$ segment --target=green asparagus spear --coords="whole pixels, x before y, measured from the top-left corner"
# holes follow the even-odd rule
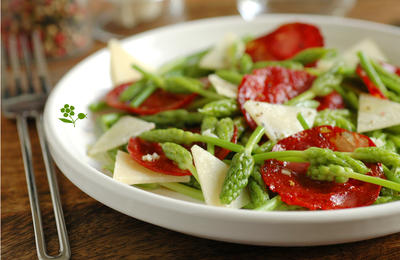
[[[155,82],[149,81],[145,84],[147,85],[135,96],[133,98],[130,103],[130,106],[133,107],[138,107],[158,88],[156,84],[154,83]]]
[[[210,143],[230,150],[236,152],[243,150],[243,146],[226,141],[217,138],[206,136],[175,128],[169,128],[167,129],[157,129],[148,131],[143,133],[138,136],[146,141],[162,143],[167,142],[171,142],[181,144],[189,144],[195,142],[201,142]]]
[[[398,167],[392,167],[392,170],[387,167],[384,164],[383,166],[383,170],[386,177],[389,180],[400,184],[400,168]]]
[[[283,60],[285,61],[263,61],[255,62],[253,65],[253,69],[257,69],[266,67],[271,66],[279,66],[284,67],[290,69],[298,70],[302,70],[304,68],[302,64],[300,62],[288,60]]]
[[[207,90],[203,88],[203,85],[199,80],[185,76],[174,76],[176,77],[171,77],[167,79],[168,83],[167,85],[170,86],[174,86],[174,88],[179,89],[185,89],[190,91],[191,92],[196,93],[202,96],[216,100],[225,99],[225,97],[218,94],[214,92]]]
[[[147,80],[145,79],[143,79],[133,83],[122,92],[119,96],[119,101],[123,102],[132,100],[134,98],[147,87]]]
[[[350,153],[342,153],[349,155],[353,158],[369,163],[379,163],[379,162],[387,166],[398,167],[400,167],[400,155],[396,153],[388,151],[378,147],[359,147],[354,150],[354,152]]]
[[[200,183],[199,180],[196,168],[193,164],[193,159],[191,153],[186,149],[179,145],[174,143],[166,142],[161,145],[162,148],[166,156],[171,160],[175,162],[178,167],[182,170],[189,170],[198,182]]]
[[[400,192],[400,184],[384,179],[379,178],[355,172],[351,168],[328,164],[329,165],[310,166],[309,171],[311,173],[311,177],[315,179],[320,180],[332,181],[334,178],[336,182],[341,183],[347,181],[348,178],[351,178],[378,185],[392,189]]]
[[[329,94],[333,91],[334,87],[338,85],[342,82],[343,76],[338,73],[341,67],[343,67],[343,62],[337,62],[331,69],[326,72],[322,73],[320,76],[315,79],[311,87],[311,88],[295,97],[285,103],[285,105],[291,105],[301,101],[313,99],[318,96],[325,96]]]
[[[248,185],[250,193],[251,198],[256,208],[264,204],[269,200],[268,193],[265,193],[262,189],[257,181],[251,176],[248,179]]]
[[[357,53],[360,60],[361,66],[364,69],[368,76],[370,80],[374,83],[376,87],[378,87],[383,94],[387,95],[387,91],[388,91],[386,87],[382,82],[374,68],[370,60],[364,51],[360,51]]]
[[[378,199],[373,203],[374,205],[379,204],[387,203],[396,201],[400,200],[400,196],[396,195],[398,196],[394,195],[396,196],[382,196],[378,197]]]
[[[98,120],[99,124],[104,132],[107,130],[121,118],[125,113],[109,113],[99,116]]]
[[[217,76],[233,84],[238,85],[240,84],[243,78],[243,74],[234,70],[217,70],[215,73]]]
[[[154,122],[158,127],[173,126],[177,127],[187,125],[196,125],[201,123],[205,115],[199,113],[193,112],[189,112],[184,109],[178,109],[176,110],[171,110],[165,111],[152,115],[140,116],[139,118],[146,121],[150,122]]]
[[[350,91],[346,91],[342,86],[338,85],[337,85],[333,87],[335,91],[339,93],[342,97],[347,105],[352,107],[354,110],[358,110],[358,98],[356,94],[354,92]]]
[[[296,102],[291,104],[291,106],[301,107],[310,108],[314,108],[316,109],[320,104],[321,103],[315,100],[304,100],[302,101]]]
[[[310,127],[308,123],[302,114],[303,113],[298,113],[297,116],[298,121],[299,121],[303,128],[303,129],[307,130],[305,129],[310,129]]]
[[[199,60],[203,57],[207,50],[206,51],[202,51],[194,54],[187,57],[181,57],[166,64],[159,69],[158,73],[163,76],[167,78],[174,76],[184,75],[195,78],[198,78],[206,76],[212,72],[211,70],[207,70],[199,68],[198,64]]]
[[[226,141],[231,141],[232,138],[234,134],[234,123],[232,119],[229,117],[227,117],[220,120],[219,121],[216,127],[216,133],[219,138]]]
[[[279,195],[276,196],[268,201],[262,205],[258,207],[254,208],[254,210],[261,211],[272,211],[274,210],[282,204],[285,203],[281,200],[281,196]]]
[[[385,187],[381,187],[380,194],[382,196],[395,196],[399,195],[399,192],[392,189],[387,188]]]
[[[349,167],[362,174],[368,173],[368,168],[361,162],[370,163],[381,163],[387,166],[396,167],[400,167],[400,155],[378,147],[361,147],[357,148],[352,152],[339,152],[321,148],[311,147],[303,151],[292,151],[290,150],[265,153],[261,154],[257,154],[253,156],[256,162],[261,162],[268,159],[275,159],[284,161],[308,162],[314,165],[322,164],[323,165],[331,164],[338,165],[345,167]]]
[[[180,57],[176,59],[163,65],[158,71],[159,74],[167,77],[172,74],[173,75],[182,75],[183,73],[183,68],[187,63],[189,58],[187,57]]]
[[[245,53],[246,54],[243,54],[239,61],[239,69],[241,73],[246,74],[251,73],[253,66],[253,62],[251,56],[249,54]]]
[[[377,62],[373,60],[370,60],[371,63],[373,67],[377,73],[382,82],[383,83],[390,89],[400,95],[400,76],[387,70],[381,65]]]
[[[266,203],[270,198],[264,181],[261,175],[261,166],[259,165],[255,165],[253,169],[253,171],[250,177],[249,178],[249,183],[248,185],[251,197],[255,205],[255,207],[258,207]]]
[[[241,117],[235,117],[233,121],[235,126],[237,130],[237,134],[238,140],[241,136],[246,130],[248,126],[246,120],[245,121],[244,117],[240,116]]]
[[[244,45],[243,41],[236,41],[228,48],[227,53],[227,61],[231,69],[237,69],[239,65],[239,62],[243,54]]]
[[[191,177],[190,175],[190,180],[189,182],[181,183],[183,184],[190,187],[200,190],[201,190],[201,186],[200,184],[193,175]]]
[[[223,117],[234,116],[240,113],[239,107],[237,101],[233,99],[223,99],[221,100],[213,101],[207,104],[202,108],[197,110],[201,113],[205,115],[219,117]]]
[[[132,65],[132,67],[141,73],[143,77],[143,79],[154,82],[154,83],[157,87],[161,87],[161,88],[165,86],[165,79],[161,76],[154,74],[148,72],[144,70],[138,66],[136,65]]]
[[[94,112],[98,112],[104,109],[110,108],[109,107],[105,101],[97,101],[99,102],[94,102],[90,104],[89,109],[90,111]]]
[[[334,110],[326,109],[318,112],[314,122],[314,126],[319,126],[326,125],[337,126],[341,128],[349,130],[354,132],[356,129],[356,127],[353,121],[354,121],[355,117],[349,110],[345,109],[340,109]]]
[[[163,183],[159,183],[159,185],[167,188],[177,192],[185,195],[199,200],[205,202],[202,191],[188,186],[180,183],[172,182],[165,182]]]
[[[216,134],[216,130],[218,122],[218,120],[216,117],[212,116],[206,116],[203,120],[202,124],[201,125],[201,134],[204,135],[216,137],[218,137]],[[215,148],[214,144],[207,143],[207,151],[212,154],[214,155],[215,149]]]
[[[260,146],[257,147],[257,145],[253,151],[254,154],[258,154],[263,153],[270,152],[274,146],[275,146],[276,142],[270,140],[264,143]]]
[[[236,154],[235,154],[229,167],[227,173],[226,178],[222,187],[220,198],[222,204],[229,204],[238,197],[241,193],[243,189],[248,183],[248,178],[251,174],[253,170],[254,165],[254,161],[251,153],[255,145],[259,142],[265,131],[265,130],[262,126],[258,126],[255,130],[244,148]]]
[[[397,126],[394,126],[386,128],[384,129],[388,132],[396,135],[400,135],[400,125],[395,125]]]
[[[214,116],[205,116],[203,120],[201,126],[201,133],[205,133],[203,132],[208,131],[212,134],[216,134],[216,127],[218,123],[218,119]]]
[[[304,65],[310,64],[324,57],[328,56],[332,56],[337,54],[337,50],[335,49],[329,49],[321,47],[314,47],[312,48],[308,48],[298,53],[293,57],[290,60],[294,61],[299,62]]]
[[[325,165],[329,164],[338,165],[351,168],[360,173],[366,174],[369,170],[362,162],[356,159],[352,158],[355,153],[342,153],[328,149],[313,147],[311,147],[303,151],[293,151],[289,150],[265,153],[261,154],[257,154],[253,156],[256,162],[260,162],[269,159],[276,159],[282,161],[287,161],[308,162],[312,165]]]

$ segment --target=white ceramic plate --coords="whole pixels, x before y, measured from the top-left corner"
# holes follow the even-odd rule
[[[44,121],[46,133],[54,160],[63,173],[79,188],[100,202],[116,210],[138,219],[183,233],[216,240],[258,245],[297,246],[304,246],[334,244],[362,240],[400,232],[400,202],[360,208],[331,211],[303,212],[258,212],[243,210],[235,210],[206,206],[178,196],[173,198],[171,194],[161,195],[149,192],[117,182],[101,172],[99,163],[86,155],[88,146],[94,143],[95,139],[93,118],[88,109],[89,104],[103,96],[111,87],[109,72],[109,53],[104,49],[87,58],[65,75],[52,92],[45,109]],[[318,25],[325,37],[327,46],[343,49],[367,37],[373,37],[382,49],[396,64],[400,64],[400,29],[375,23],[342,18],[304,15],[268,15],[250,22],[245,22],[239,17],[224,17],[195,21],[162,28],[136,35],[124,41],[125,47],[135,56],[157,66],[174,58],[192,53],[210,46],[226,32],[233,31],[241,35],[261,35],[284,23],[299,21]],[[88,113],[88,119],[76,121],[76,127],[62,122],[57,118],[62,117],[60,110],[64,104],[74,105],[77,113]]]

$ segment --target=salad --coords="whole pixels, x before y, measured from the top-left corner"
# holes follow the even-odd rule
[[[103,158],[105,169],[111,172],[117,181],[147,189],[167,188],[202,201],[208,205],[239,209],[268,210],[327,210],[359,207],[400,200],[400,114],[400,69],[393,65],[371,39],[366,39],[342,53],[325,47],[323,34],[315,25],[300,23],[287,23],[261,37],[255,38],[227,34],[207,50],[174,60],[155,70],[141,61],[129,56],[115,39],[109,43],[111,55],[111,73],[115,86],[103,99],[91,106],[104,133],[88,151],[89,155]]]

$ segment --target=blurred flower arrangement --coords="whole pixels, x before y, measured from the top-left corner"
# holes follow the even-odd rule
[[[63,58],[73,56],[83,52],[91,45],[91,29],[88,0],[2,0],[1,5],[1,22],[1,32],[3,40],[7,46],[7,39],[10,34],[17,34],[26,33],[28,36],[33,30],[37,29],[40,31],[44,46],[46,57],[51,58]]]

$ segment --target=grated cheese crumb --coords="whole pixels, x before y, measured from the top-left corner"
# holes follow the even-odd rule
[[[290,176],[291,176],[291,171],[287,170],[288,169],[284,169],[281,171],[283,175],[284,174]]]
[[[153,160],[157,160],[161,158],[160,157],[157,153],[154,152],[152,156],[153,158]]]
[[[160,156],[156,153],[155,152],[151,155],[152,154],[143,155],[142,157],[142,161],[150,161],[148,162],[154,161],[160,159]]]

